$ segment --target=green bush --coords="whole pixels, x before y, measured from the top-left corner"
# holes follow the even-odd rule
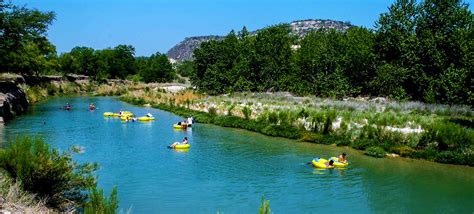
[[[208,109],[208,113],[212,116],[216,116],[217,114],[217,109],[215,107],[211,107]]]
[[[380,158],[381,158],[385,157],[386,153],[386,152],[383,148],[376,146],[372,146],[368,148],[364,151],[364,154],[375,157]]]
[[[264,197],[265,196],[262,196],[261,203],[261,205],[259,209],[259,214],[271,214],[271,210],[269,204],[269,200],[265,200]]]
[[[467,129],[460,125],[447,122],[449,123],[436,123],[429,127],[423,134],[418,144],[418,148],[423,149],[429,147],[430,145],[435,146],[437,151],[452,151],[466,148],[474,144],[474,133],[471,129]]]
[[[368,139],[366,138],[364,139],[357,139],[350,144],[353,148],[360,150],[364,150],[369,147],[376,145],[378,144],[372,139]]]
[[[299,132],[296,128],[287,126],[281,126],[273,124],[271,124],[262,129],[261,132],[266,135],[278,137],[284,137],[292,139],[297,139],[300,137]]]
[[[268,115],[268,123],[275,124],[277,124],[279,120],[279,116],[277,112],[273,111],[271,112],[269,112]]]
[[[244,116],[245,119],[249,120],[251,116],[252,112],[250,108],[246,106],[242,109],[242,112]]]
[[[71,205],[71,201],[75,205],[84,203],[87,196],[83,193],[89,188],[95,186],[96,180],[92,173],[98,168],[97,164],[79,164],[73,161],[69,153],[60,153],[55,149],[53,149],[40,138],[22,137],[18,137],[14,142],[10,141],[5,149],[2,149],[0,157],[0,167],[4,169],[15,180],[20,181],[24,190],[35,194],[40,198],[45,200],[47,206],[56,209],[60,209]]]
[[[409,157],[415,150],[412,148],[408,146],[404,145],[399,145],[401,146],[396,146],[389,149],[389,151],[394,153],[398,154],[403,157]]]
[[[118,206],[117,188],[115,186],[112,190],[109,197],[105,197],[103,194],[103,190],[102,189],[96,190],[98,189],[94,187],[89,190],[89,195],[88,195],[90,200],[85,204],[84,211],[85,214],[97,214],[95,213],[104,214],[112,214],[116,213]]]
[[[299,141],[308,142],[321,143],[323,141],[324,137],[323,135],[316,133],[308,132],[304,132],[299,140]]]

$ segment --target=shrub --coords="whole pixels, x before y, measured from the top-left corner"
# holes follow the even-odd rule
[[[0,159],[0,167],[4,169],[12,178],[22,183],[22,188],[26,191],[36,194],[40,198],[45,200],[47,206],[57,209],[60,209],[71,205],[71,203],[80,204],[84,202],[86,198],[84,191],[95,185],[95,179],[91,173],[97,169],[97,164],[78,164],[72,161],[71,155],[67,153],[60,154],[56,149],[53,149],[40,138],[18,137],[14,143],[10,141],[7,147],[1,152]]]
[[[373,146],[377,144],[373,139],[357,139],[351,143],[351,146],[356,149],[363,150],[369,147]]]
[[[279,119],[278,117],[278,113],[273,111],[271,112],[269,112],[268,115],[268,122],[272,124],[278,124]]]
[[[259,209],[259,214],[271,214],[271,210],[269,204],[269,200],[265,200],[264,197],[265,196],[262,196],[261,203],[261,205]]]
[[[402,146],[398,146],[390,148],[390,151],[394,153],[398,154],[403,157],[407,157],[411,155],[415,150],[414,149],[410,147],[405,145],[400,145]]]
[[[421,148],[425,148],[430,145],[434,145],[438,151],[450,151],[467,148],[471,145],[474,145],[474,135],[473,131],[465,128],[460,125],[451,123],[435,123],[424,132],[419,142],[418,147]]]
[[[251,109],[249,107],[245,106],[242,110],[243,116],[244,114],[245,119],[249,120],[252,113]]]
[[[208,113],[212,116],[216,116],[217,114],[217,109],[215,107],[211,107],[208,109]]]
[[[235,107],[235,105],[233,104],[226,110],[228,110],[227,114],[228,116],[232,116],[232,112]]]
[[[103,194],[103,190],[102,189],[96,190],[98,189],[94,187],[89,190],[89,199],[90,199],[85,205],[84,209],[84,213],[89,214],[93,214],[97,213],[104,214],[115,214],[118,207],[118,205],[117,188],[115,186],[112,190],[109,197],[104,196]]]
[[[296,128],[287,126],[281,126],[273,124],[271,124],[262,129],[261,132],[266,135],[280,137],[284,137],[292,139],[297,139],[300,137],[299,132]]]
[[[376,146],[372,146],[368,148],[367,148],[364,153],[367,155],[379,158],[381,158],[385,157],[386,153],[386,152],[383,148]]]
[[[299,141],[308,142],[321,143],[323,141],[324,137],[323,135],[316,133],[308,132],[304,132],[299,140]]]

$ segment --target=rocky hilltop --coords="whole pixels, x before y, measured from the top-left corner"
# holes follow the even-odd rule
[[[346,22],[330,20],[312,19],[306,20],[300,20],[289,23],[293,34],[303,37],[309,32],[313,30],[324,29],[334,29],[340,31],[345,31],[354,25],[349,24],[351,23]],[[210,35],[212,36],[200,36],[188,37],[173,47],[167,52],[167,56],[173,61],[178,61],[191,60],[193,50],[197,48],[203,42],[210,40],[219,40],[225,38],[223,36]],[[259,30],[252,32],[253,35]]]
[[[213,35],[209,36],[203,36],[187,37],[182,41],[178,44],[173,47],[167,52],[167,56],[173,60],[177,61],[181,61],[188,60],[192,59],[192,54],[193,50],[197,48],[203,42],[210,40],[219,40],[223,38],[223,36],[218,36]]]

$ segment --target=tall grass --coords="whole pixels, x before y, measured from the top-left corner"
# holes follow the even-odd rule
[[[259,214],[271,214],[271,210],[269,204],[270,203],[269,200],[265,200],[264,196],[262,196],[261,200],[261,204],[259,210]]]
[[[0,196],[5,200],[2,204],[3,209],[15,213],[54,213],[53,210],[46,207],[44,201],[38,199],[34,194],[24,191],[21,187],[21,182],[13,182],[6,172],[0,170]]]

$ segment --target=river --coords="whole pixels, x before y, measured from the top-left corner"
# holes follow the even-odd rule
[[[332,212],[369,213],[474,213],[474,168],[401,158],[391,159],[378,159],[366,156],[352,149],[298,142],[286,139],[269,137],[247,131],[204,124],[198,124],[186,131],[173,130],[172,125],[183,118],[161,110],[130,105],[110,97],[78,97],[74,98],[54,98],[30,107],[28,114],[17,118],[7,124],[2,133],[4,141],[25,133],[41,136],[55,147],[63,151],[74,145],[84,147],[84,152],[73,157],[78,161],[98,162],[101,166],[98,172],[99,186],[109,192],[114,185],[118,186],[120,210],[130,210],[134,213],[257,213],[262,195],[270,201],[270,207],[274,213],[328,213]],[[346,151],[351,165],[347,170],[317,170],[305,164],[315,157],[331,157]],[[102,117],[104,111],[130,110],[137,115],[153,114],[158,120],[151,122],[123,122],[118,119]],[[176,151],[165,148],[172,142],[179,141],[187,136],[192,147],[187,151]],[[67,102],[73,106],[71,112],[59,109]],[[98,109],[89,112],[88,106],[92,101]]]

